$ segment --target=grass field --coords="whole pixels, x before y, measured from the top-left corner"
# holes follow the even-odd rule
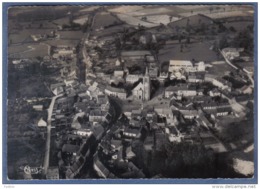
[[[124,21],[125,22],[130,25],[135,26],[141,25],[149,28],[152,27],[158,26],[160,24],[156,23],[152,23],[143,21],[142,20],[137,18],[138,17],[134,17],[128,14],[117,14],[120,20]]]
[[[56,24],[61,25],[65,24],[69,25],[69,17],[67,16],[59,19],[54,20],[53,23]]]
[[[234,29],[238,32],[240,32],[246,29],[247,29],[248,26],[253,25],[255,24],[251,21],[240,21],[238,22],[229,22],[224,24],[225,27],[229,29],[231,26],[235,28]]]
[[[208,69],[208,73],[211,74],[218,76],[222,76],[226,73],[224,72],[235,71],[235,69],[226,63],[222,63],[224,64],[214,64],[213,67],[209,68]]]
[[[101,36],[105,36],[117,34],[118,32],[122,32],[124,29],[125,28],[129,28],[130,26],[126,24],[121,24],[123,25],[120,25],[109,27],[103,30],[95,32],[94,35],[99,36],[97,37]]]
[[[115,22],[120,23],[121,21],[116,17],[107,12],[99,12],[95,17],[94,23],[93,25],[93,29],[97,29],[101,27],[104,27],[114,24]]]
[[[59,31],[58,34],[60,34],[60,38],[62,39],[75,40],[79,40],[83,37],[84,33],[81,31]]]
[[[80,41],[81,40],[77,40],[73,39],[75,40],[62,39],[59,39],[55,40],[50,40],[43,42],[49,45],[56,46],[60,46],[58,45],[64,46],[62,45],[66,46],[75,47]]]
[[[188,48],[184,48],[182,53],[181,51],[180,53],[180,44],[177,44],[165,45],[165,47],[159,51],[159,61],[162,62],[172,60],[190,60],[194,59],[198,61],[212,62],[213,61],[219,60],[219,58],[217,55],[214,51],[210,50],[211,44],[209,43],[203,42],[205,43],[193,43],[188,45]]]
[[[9,46],[8,51],[9,56],[15,58],[36,58],[38,56],[42,57],[48,55],[48,46],[43,44],[22,44],[24,45],[14,46]]]
[[[78,12],[90,12],[95,10],[101,7],[99,6],[87,6],[85,7]]]
[[[88,21],[88,15],[84,15],[79,17],[78,17],[73,20],[74,23],[78,23],[78,24],[82,25]]]
[[[48,34],[52,34],[50,33],[54,30],[52,29],[42,29],[36,28],[38,29],[25,29],[17,31],[14,33],[9,33],[9,42],[11,39],[11,43],[14,44],[26,42],[31,42],[33,41],[31,37],[31,35],[35,35],[42,34],[40,35]]]

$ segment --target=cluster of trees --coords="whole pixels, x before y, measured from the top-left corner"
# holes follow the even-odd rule
[[[147,177],[153,177],[156,175],[160,175],[165,178],[213,178],[220,177],[224,174],[233,174],[228,165],[229,162],[224,159],[218,159],[218,156],[211,150],[206,149],[203,145],[192,144],[183,142],[184,143],[166,143],[163,148],[159,151],[151,150],[153,151],[144,151],[143,143],[139,141],[135,141],[133,145],[133,149],[137,156],[136,163],[140,168],[142,168]],[[218,171],[219,167],[221,169],[223,166],[223,170]],[[229,172],[224,172],[227,170]]]

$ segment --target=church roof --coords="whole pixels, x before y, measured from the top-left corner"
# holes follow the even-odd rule
[[[143,82],[139,82],[139,84],[133,89],[132,90],[132,91],[139,90],[141,90],[139,89],[143,90]]]

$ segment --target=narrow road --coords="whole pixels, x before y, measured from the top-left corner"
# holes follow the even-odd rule
[[[48,113],[47,126],[47,135],[45,151],[44,164],[44,170],[44,174],[46,174],[49,166],[49,161],[50,151],[51,135],[51,118],[53,111],[54,105],[57,98],[62,96],[64,94],[61,94],[53,97],[50,105],[48,109]]]
[[[222,50],[219,49],[220,52],[224,58],[226,63],[228,64],[235,69],[238,70],[239,68],[235,66],[235,65],[231,63],[225,55]],[[251,87],[254,87],[254,78],[252,77],[253,76],[248,73],[243,69],[240,69],[246,73],[252,84],[251,83]]]

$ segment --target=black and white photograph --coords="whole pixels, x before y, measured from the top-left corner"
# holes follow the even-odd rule
[[[255,84],[257,80],[256,59],[256,16],[257,7],[253,3],[173,4],[140,3],[133,4],[97,4],[91,4],[25,5],[21,6],[9,4],[6,14],[6,59],[3,63],[6,69],[6,102],[5,106],[6,120],[2,130],[6,140],[6,152],[3,156],[6,170],[5,180],[9,182],[20,180],[29,181],[49,180],[53,182],[63,180],[93,180],[97,183],[101,180],[140,180],[189,179],[248,179],[255,179],[256,169],[256,110],[256,94]]]

